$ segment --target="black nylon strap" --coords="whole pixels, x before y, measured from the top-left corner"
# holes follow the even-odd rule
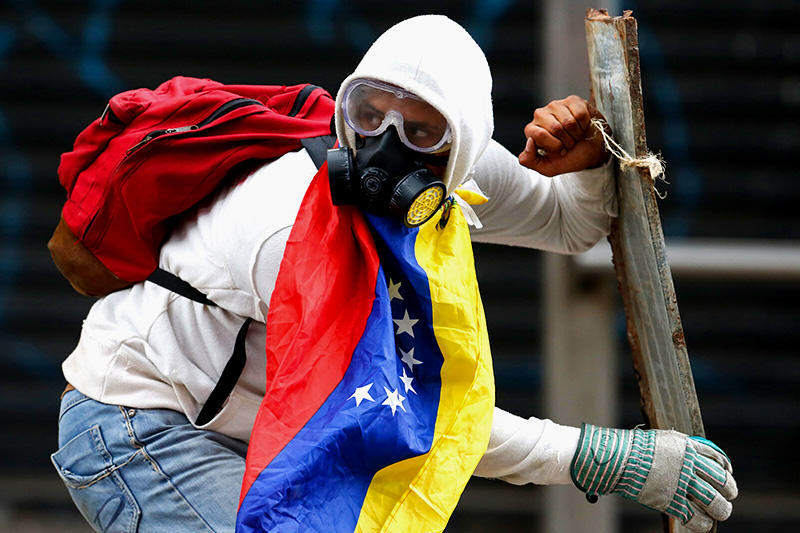
[[[221,375],[219,380],[206,401],[196,419],[196,425],[201,426],[211,421],[221,410],[224,403],[231,393],[237,382],[244,368],[246,360],[246,354],[245,345],[246,337],[249,326],[253,319],[248,317],[241,327],[237,335],[232,355],[229,359]]]
[[[288,114],[288,116],[292,117],[297,115],[300,111],[305,103],[309,95],[315,90],[321,88],[315,85],[306,85],[298,94],[292,108]]]
[[[248,329],[253,318],[248,317],[240,328],[236,338],[232,354],[227,362],[217,383],[201,409],[196,421],[197,426],[208,424],[219,412],[234,388],[244,368],[246,360],[245,342]],[[147,279],[166,289],[199,303],[216,307],[215,303],[211,301],[201,292],[177,276],[158,267]]]
[[[336,141],[336,135],[324,135],[321,136],[303,139],[301,141],[302,146],[304,147],[314,163],[318,170],[327,159],[327,150],[333,147]]]
[[[212,306],[216,306],[216,304],[208,299],[204,294],[177,276],[160,268],[158,268],[146,279],[162,287],[199,303]]]

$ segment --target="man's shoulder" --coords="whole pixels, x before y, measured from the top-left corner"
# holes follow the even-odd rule
[[[266,162],[258,167],[247,176],[239,179],[234,183],[217,198],[212,201],[212,205],[242,204],[262,213],[268,207],[272,207],[277,212],[285,211],[281,207],[288,203],[297,204],[294,209],[295,215],[304,194],[317,170],[304,148],[297,151],[290,152],[272,161]]]
[[[202,225],[206,217],[216,232],[224,232],[241,231],[248,227],[259,228],[259,233],[292,225],[306,191],[317,170],[310,158],[304,150],[288,153],[275,160],[263,164],[245,177],[238,180],[219,193],[198,215],[198,223]],[[236,237],[230,233],[228,237]]]
[[[316,168],[305,150],[288,153],[272,161],[264,163],[245,177],[236,180],[205,201],[194,211],[188,214],[173,232],[163,247],[161,255],[162,262],[180,258],[182,263],[191,256],[196,263],[201,257],[219,265],[248,260],[270,236],[284,228],[292,226],[307,188],[316,173]]]

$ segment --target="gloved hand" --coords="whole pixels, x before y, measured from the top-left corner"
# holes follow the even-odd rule
[[[700,437],[691,437],[675,431],[661,430],[628,430],[603,428],[584,423],[579,444],[571,465],[571,475],[576,486],[587,494],[587,499],[596,501],[598,495],[616,493],[674,517],[691,530],[701,532],[709,531],[713,525],[713,520],[724,521],[730,516],[732,509],[730,501],[737,496],[738,491],[729,459],[713,442]]]

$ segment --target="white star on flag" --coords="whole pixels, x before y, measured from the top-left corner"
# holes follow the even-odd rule
[[[405,413],[406,410],[402,403],[406,399],[397,390],[391,391],[386,387],[384,387],[387,397],[382,404],[390,406],[394,417],[397,407],[401,408]]]
[[[410,391],[416,394],[416,392],[413,388],[411,384],[414,378],[406,375],[406,371],[403,367],[403,375],[398,378],[403,382],[405,389],[406,394]]]
[[[395,334],[398,336],[403,333],[408,333],[412,337],[414,337],[413,329],[413,325],[417,323],[418,319],[410,319],[407,309],[402,319],[393,319],[394,323],[398,326],[398,330]]]
[[[388,290],[390,297],[390,302],[396,298],[403,301],[403,297],[400,295],[399,290],[402,282],[397,282],[396,284],[392,282],[391,278],[389,278]]]
[[[418,364],[422,364],[422,361],[414,359],[414,348],[412,347],[407,353],[400,348],[400,352],[404,355],[401,357],[401,361],[406,364],[413,373],[413,366]]]
[[[356,388],[354,393],[347,400],[355,398],[357,407],[364,400],[375,401],[369,393],[369,390],[374,383],[370,383],[364,386]]]

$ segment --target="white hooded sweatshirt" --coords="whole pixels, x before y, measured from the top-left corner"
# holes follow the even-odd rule
[[[412,92],[436,108],[448,121],[452,134],[450,156],[443,180],[449,194],[466,180],[471,170],[486,148],[493,133],[493,115],[491,98],[492,80],[489,66],[481,49],[462,27],[443,15],[423,15],[400,22],[383,33],[368,50],[352,74],[343,81],[336,98],[336,132],[341,145],[355,149],[354,131],[343,120],[342,100],[345,90],[353,80],[364,78],[386,82]]]
[[[246,441],[265,390],[265,324],[270,300],[287,240],[306,189],[317,170],[304,149],[263,165],[246,179],[231,185],[188,214],[161,249],[159,266],[189,282],[219,306],[211,309],[146,281],[98,300],[84,321],[80,341],[63,365],[65,378],[82,393],[98,401],[141,409],[164,408],[180,412],[193,422],[221,375],[244,317],[254,318],[246,339],[247,362],[238,383],[219,414],[203,427]],[[519,165],[517,158],[492,139],[491,75],[483,53],[462,27],[444,16],[421,16],[397,24],[377,40],[341,87],[346,87],[352,79],[366,77],[398,85],[426,99],[449,120],[453,135],[451,152],[444,180],[450,192],[470,178],[491,200],[475,209],[485,227],[471,230],[474,240],[568,252],[585,250],[607,234],[614,209],[614,197],[607,169],[601,168],[549,179]],[[489,449],[475,472],[484,477],[499,477],[514,483],[569,483],[568,465],[578,441],[578,430],[535,419],[524,420],[496,409]],[[337,114],[336,128],[341,144],[353,147],[354,136]]]

